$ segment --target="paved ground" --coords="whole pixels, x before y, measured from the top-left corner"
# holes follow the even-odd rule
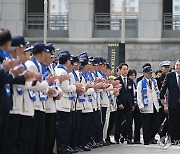
[[[87,152],[80,152],[80,154],[179,154],[180,152],[180,146],[171,146],[167,149],[163,149],[159,144],[155,145],[150,145],[146,146],[142,145],[128,145],[124,143],[125,144],[121,144],[117,145],[117,144],[105,147],[103,147],[96,149],[91,150],[93,151]]]

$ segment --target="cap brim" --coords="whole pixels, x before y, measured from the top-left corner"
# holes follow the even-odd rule
[[[33,50],[33,46],[30,47],[26,48],[25,47],[24,52],[31,52]]]

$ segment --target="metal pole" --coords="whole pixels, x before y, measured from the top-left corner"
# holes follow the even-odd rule
[[[125,11],[126,5],[126,0],[122,0],[122,13],[121,26],[121,43],[125,43],[125,19],[126,9]]]
[[[47,42],[47,23],[48,25],[47,20],[47,16],[48,12],[47,11],[47,6],[48,4],[47,0],[44,0],[44,44],[48,43]]]

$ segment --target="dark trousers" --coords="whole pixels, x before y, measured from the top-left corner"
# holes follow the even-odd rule
[[[7,128],[8,124],[9,112],[3,112],[1,113],[0,111],[0,154],[4,153],[3,152],[3,149],[6,137]]]
[[[55,143],[56,126],[56,113],[46,113],[45,116],[45,154],[52,154]]]
[[[154,113],[142,113],[142,121],[143,131],[143,135],[144,143],[149,143],[150,141],[150,139],[154,139],[155,136],[158,130],[159,122],[159,117],[158,113],[154,108]]]
[[[166,135],[168,131],[168,113],[167,115],[164,111],[164,108],[163,107],[159,109],[159,128],[158,132],[160,136],[161,137],[166,136]],[[164,124],[163,126],[160,125],[164,122]],[[165,123],[164,121],[166,119]]]
[[[67,112],[59,111],[57,112],[56,129],[56,135],[57,147],[57,151],[62,150],[66,150],[68,146],[69,144],[70,146],[70,137],[72,125],[72,114],[71,112]]]
[[[19,121],[20,115],[18,114],[9,114],[9,117],[7,129],[7,133],[6,138],[4,143],[3,154],[12,154],[14,150],[15,146],[15,142],[16,138],[19,125]]]
[[[20,115],[19,124],[18,131],[15,144],[15,152],[18,154],[28,154],[29,150],[30,141],[31,135],[31,131],[33,119],[33,117],[29,116]]]
[[[134,142],[135,142],[139,141],[140,143],[140,130],[142,126],[142,119],[140,111],[138,107],[136,107],[133,112],[133,118],[135,126],[134,129]]]
[[[91,134],[91,130],[92,118],[92,113],[82,113],[81,118],[80,132],[79,137],[79,145],[84,146],[89,142]]]
[[[45,112],[40,111],[36,110],[35,109],[35,113],[34,118],[32,123],[31,134],[29,149],[29,154],[44,154],[44,146],[45,130]]]
[[[72,114],[72,120],[73,118],[72,123],[71,138],[70,136],[71,140],[70,146],[73,148],[76,148],[78,146],[78,142],[79,138],[78,139],[79,135],[79,131],[81,134],[80,129],[81,123],[81,119],[82,111],[81,110],[77,111],[73,111]]]
[[[107,136],[106,141],[110,141],[110,135],[114,126],[115,120],[115,116],[116,112],[114,111],[115,112],[110,112],[109,124],[107,132]]]
[[[100,110],[96,110],[98,111],[94,111],[92,116],[92,120],[91,135],[92,137],[95,142],[98,143],[102,141],[103,141],[103,136],[102,127],[101,112]]]
[[[107,107],[101,107],[101,112],[102,118],[101,116],[102,120],[102,127],[103,129],[106,119],[106,117]]]
[[[175,108],[173,108],[175,109],[169,108],[169,123],[168,127],[169,125],[169,129],[168,131],[170,136],[173,142],[175,140],[180,140],[180,130],[179,132],[180,126],[180,104],[177,104],[179,105]]]
[[[126,120],[126,127],[127,137],[130,141],[132,138],[132,112],[130,108],[126,108],[122,110],[118,108],[116,112],[115,123],[115,136],[114,136],[116,141],[118,141],[120,139],[120,135],[123,131],[123,127],[122,129],[121,125],[123,121],[124,116]]]

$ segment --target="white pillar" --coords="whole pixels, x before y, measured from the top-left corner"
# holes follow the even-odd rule
[[[162,35],[162,15],[163,1],[161,0],[139,0],[139,14],[138,31],[138,36],[140,39],[143,38],[153,38],[160,39]]]
[[[121,26],[121,43],[125,43],[125,20],[126,8],[125,10],[126,6],[126,0],[122,0],[122,13]]]
[[[94,16],[94,0],[70,0],[69,18],[69,38],[92,38],[94,26],[94,20],[93,22]]]
[[[44,44],[48,43],[47,42],[47,23],[48,25],[47,20],[47,14],[48,16],[47,5],[48,5],[47,0],[44,0]]]

